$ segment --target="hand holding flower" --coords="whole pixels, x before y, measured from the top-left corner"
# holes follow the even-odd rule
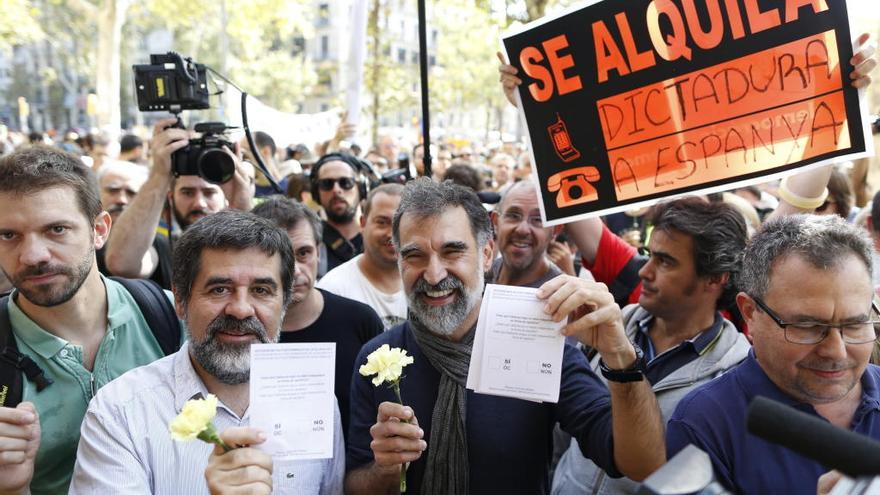
[[[375,425],[370,429],[373,440],[371,443],[376,465],[385,470],[400,470],[400,493],[406,492],[406,467],[408,463],[418,459],[427,446],[423,439],[424,433],[419,426],[412,409],[403,405],[400,389],[400,382],[404,367],[413,363],[413,358],[407,355],[405,350],[390,347],[386,343],[367,356],[367,363],[361,366],[358,372],[363,376],[377,375],[371,381],[377,387],[385,383],[393,390],[399,403],[384,402],[380,404]]]
[[[205,471],[205,477],[209,491],[213,495],[232,493],[268,494],[272,492],[273,484],[272,479],[273,465],[271,457],[267,454],[257,449],[249,447],[265,441],[265,435],[257,429],[244,427],[232,427],[225,430],[220,434],[220,438],[224,443],[244,447],[235,449],[231,452],[227,452],[219,446],[215,446]]]

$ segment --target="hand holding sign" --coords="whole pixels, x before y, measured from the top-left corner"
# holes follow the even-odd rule
[[[500,51],[495,53],[500,62],[499,68],[498,68],[500,75],[499,81],[501,82],[505,95],[508,100],[512,105],[517,106],[517,103],[514,94],[518,86],[522,84],[522,80],[517,76],[518,70],[513,66],[508,63],[503,54]]]
[[[877,63],[874,57],[875,49],[874,43],[868,43],[870,36],[868,33],[864,33],[857,38],[856,45],[858,52],[851,58],[850,63],[855,67],[854,71],[850,73],[851,85],[857,88],[867,87],[871,81],[869,74],[876,67]]]

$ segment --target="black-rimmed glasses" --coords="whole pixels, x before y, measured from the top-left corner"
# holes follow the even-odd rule
[[[824,340],[832,329],[839,328],[843,339],[846,344],[862,344],[871,342],[877,339],[876,324],[880,324],[880,319],[873,319],[861,322],[853,322],[841,324],[833,324],[810,321],[786,322],[776,313],[772,310],[759,297],[752,297],[758,307],[772,319],[784,332],[785,339],[792,343],[809,345],[816,344]],[[871,307],[875,316],[880,316],[880,311],[876,303],[872,300]]]

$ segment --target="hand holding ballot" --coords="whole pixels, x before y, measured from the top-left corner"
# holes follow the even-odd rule
[[[607,366],[612,369],[626,369],[636,361],[636,353],[633,345],[625,335],[620,309],[605,285],[566,275],[560,275],[541,286],[537,294],[538,298],[546,302],[545,311],[555,321],[560,322],[567,318],[570,322],[562,328],[562,335],[575,337],[582,343],[598,350]]]
[[[334,418],[336,402],[333,392],[335,348],[335,343],[284,343],[252,345],[251,350],[250,403],[251,425],[266,433],[268,440],[259,448],[276,459],[295,460],[324,459],[333,457],[334,436],[343,434],[336,429]]]

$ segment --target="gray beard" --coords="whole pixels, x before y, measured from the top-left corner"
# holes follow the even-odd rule
[[[256,317],[250,317],[244,320],[239,320],[226,316],[219,316],[208,325],[206,338],[202,341],[190,340],[190,352],[193,358],[210,374],[226,385],[239,385],[249,381],[250,373],[250,344],[238,345],[219,342],[215,337],[217,332],[224,330],[239,330],[256,336],[258,341],[262,343],[269,343],[270,339],[266,329]],[[280,338],[280,332],[276,332],[276,336]],[[273,341],[277,342],[278,338]]]
[[[476,290],[469,292],[459,278],[450,275],[439,283],[433,286],[421,279],[416,283],[411,292],[406,294],[410,313],[423,327],[435,334],[446,337],[452,336],[479,302],[483,289],[485,277],[481,270]],[[432,306],[424,303],[420,296],[425,290],[446,290],[451,289],[457,291],[457,296],[451,304],[443,306]]]

